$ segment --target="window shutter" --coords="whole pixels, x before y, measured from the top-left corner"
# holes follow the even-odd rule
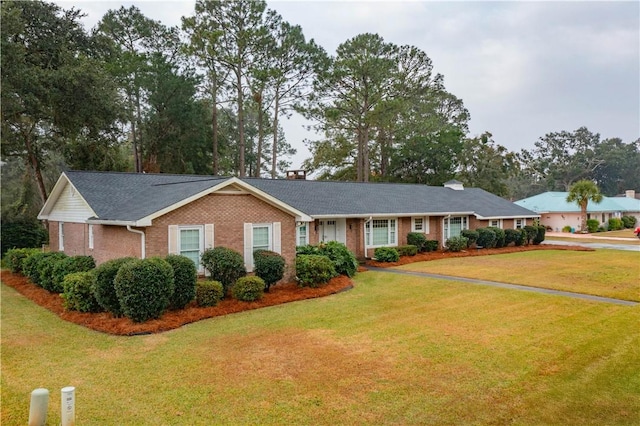
[[[204,246],[204,250],[215,247],[214,246],[214,224],[205,224]]]
[[[245,265],[248,273],[253,271],[253,227],[252,223],[244,223],[244,257]]]
[[[178,234],[179,230],[177,225],[168,225],[168,254],[179,254],[178,241]]]
[[[274,222],[272,227],[273,231],[273,251],[277,253],[281,254],[282,250],[281,243],[281,222]]]

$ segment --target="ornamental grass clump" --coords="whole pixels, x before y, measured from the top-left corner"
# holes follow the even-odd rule
[[[182,309],[195,298],[197,275],[197,270],[193,261],[185,256],[169,254],[165,259],[172,267],[174,274],[174,291],[171,297],[169,309],[177,310]]]
[[[263,297],[265,286],[264,280],[257,276],[246,276],[238,279],[232,288],[232,294],[235,299],[242,301],[250,302],[258,300]]]
[[[146,259],[137,260],[126,263],[120,267],[115,279],[114,284],[117,296],[125,316],[136,322],[144,322],[151,319],[159,318],[169,306],[174,289],[174,274],[173,269],[169,263],[159,257],[154,257]]]

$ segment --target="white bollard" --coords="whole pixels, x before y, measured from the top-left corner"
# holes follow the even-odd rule
[[[46,388],[38,388],[33,390],[31,394],[30,409],[28,426],[46,426],[46,421],[48,408],[49,392]]]
[[[61,388],[61,426],[75,426],[75,387],[71,386]]]

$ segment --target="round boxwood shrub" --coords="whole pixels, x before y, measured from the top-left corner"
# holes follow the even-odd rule
[[[590,234],[591,233],[596,233],[598,230],[599,225],[599,221],[596,219],[588,219],[586,223],[587,224],[587,228]]]
[[[505,238],[506,240],[505,232],[503,229],[495,227],[491,227],[487,229],[491,229],[494,233],[496,237],[494,244],[494,247],[499,248],[505,247],[506,243]]]
[[[79,272],[87,272],[95,268],[95,262],[92,256],[70,256],[57,263],[53,269],[53,285],[57,288],[63,288],[62,284],[65,276],[72,273]]]
[[[418,248],[414,245],[403,245],[405,246],[401,246],[397,247],[397,250],[400,256],[415,256],[418,252]]]
[[[466,238],[462,236],[455,236],[457,237],[452,237],[447,240],[446,243],[446,247],[448,251],[455,252],[459,252],[467,248],[467,243],[468,243]]]
[[[25,260],[30,256],[37,253],[41,253],[41,249],[35,248],[17,248],[8,250],[5,257],[10,269],[14,273],[19,273],[24,275],[23,266]]]
[[[515,244],[517,239],[520,238],[520,231],[516,229],[511,229],[509,228],[504,230],[505,234],[505,246],[508,246],[513,243]]]
[[[478,231],[475,230],[465,229],[461,231],[461,236],[467,238],[468,242],[467,241],[468,246],[466,247],[470,247],[478,241],[479,235]]]
[[[610,218],[608,222],[607,227],[608,231],[611,231],[620,230],[624,229],[624,225],[621,219],[619,218]]]
[[[423,251],[430,252],[437,251],[438,249],[439,243],[438,245],[438,240],[427,240],[425,244],[425,250]]]
[[[426,243],[427,239],[425,234],[417,232],[412,232],[407,234],[407,244],[416,246],[419,252],[426,251]]]
[[[398,252],[399,251],[392,247],[379,247],[374,250],[374,257],[376,261],[383,262],[396,262],[399,260],[400,256]]]
[[[135,261],[137,259],[130,257],[116,259],[110,260],[98,266],[94,271],[95,275],[94,293],[97,301],[104,310],[111,312],[114,316],[118,317],[123,315],[122,307],[120,306],[120,302],[117,296],[114,284],[115,278],[121,266],[129,262]]]
[[[26,259],[24,259],[22,263],[23,273],[33,284],[40,285],[40,275],[38,269],[38,265],[40,260],[51,254],[48,252],[37,252],[30,255],[28,255]]]
[[[58,264],[64,261],[68,256],[62,252],[51,252],[39,260],[37,268],[40,276],[39,285],[50,292],[58,293],[62,293],[63,290],[61,281],[55,280],[54,271]]]
[[[526,230],[522,228],[515,230],[517,231],[515,243],[516,246],[522,246],[526,243],[528,234]]]
[[[169,263],[158,257],[145,259],[128,262],[121,266],[116,276],[114,283],[117,296],[124,315],[136,322],[142,322],[160,317],[169,305],[174,289],[174,282],[173,269]]]
[[[531,225],[526,225],[523,229],[525,230],[526,234],[526,239],[525,244],[527,245],[531,244],[536,237],[538,233],[537,226]]]
[[[87,272],[78,272],[67,274],[62,281],[63,291],[62,296],[65,309],[83,312],[101,312],[103,309],[97,301],[93,292],[95,280],[95,275],[93,271]]]
[[[358,266],[358,262],[354,254],[347,248],[345,244],[335,241],[329,241],[329,242],[318,244],[319,253],[318,254],[326,256],[332,261],[337,274],[341,274],[352,278],[356,274]]]
[[[246,276],[238,279],[232,288],[233,297],[238,300],[250,302],[261,299],[263,296],[265,285],[264,280],[257,276]]]
[[[229,248],[223,247],[217,247],[205,250],[202,256],[201,261],[202,265],[209,271],[211,279],[222,283],[225,295],[233,284],[241,277],[245,276],[247,272],[244,264],[244,260],[241,254]]]
[[[328,257],[321,255],[298,255],[296,258],[296,278],[300,286],[318,287],[326,283],[332,278],[338,275],[332,262]]]
[[[541,225],[537,225],[536,228],[537,232],[535,238],[534,236],[533,243],[534,245],[538,245],[542,243],[545,239],[546,232],[546,228]]]
[[[478,234],[478,238],[476,242],[477,246],[487,248],[491,248],[495,247],[496,243],[496,233],[490,228],[479,228],[477,230]]]
[[[206,280],[208,281],[198,281],[196,285],[196,301],[199,306],[203,307],[216,306],[221,299],[223,298],[224,294],[224,290],[222,284],[217,281]]]
[[[265,284],[264,291],[269,292],[270,286],[282,279],[284,275],[285,265],[285,260],[281,255],[275,252],[267,250],[257,250],[253,253],[254,261],[254,273],[263,280]]]
[[[173,269],[174,275],[174,291],[172,295],[169,308],[175,310],[182,309],[195,298],[197,275],[197,270],[195,265],[192,260],[184,256],[170,254],[164,259],[170,264]]]
[[[623,216],[621,219],[623,223],[623,226],[627,229],[631,229],[635,227],[637,220],[635,216]]]

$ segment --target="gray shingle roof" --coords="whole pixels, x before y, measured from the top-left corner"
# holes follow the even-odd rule
[[[314,217],[342,215],[346,216],[430,214],[474,213],[482,217],[530,217],[537,215],[533,212],[478,188],[469,188],[462,190],[413,184],[367,183],[301,180],[275,180],[244,178],[242,181],[274,197],[300,211]],[[151,215],[223,182],[230,178],[206,176],[104,172],[68,171],[66,175],[101,220],[135,221]]]

